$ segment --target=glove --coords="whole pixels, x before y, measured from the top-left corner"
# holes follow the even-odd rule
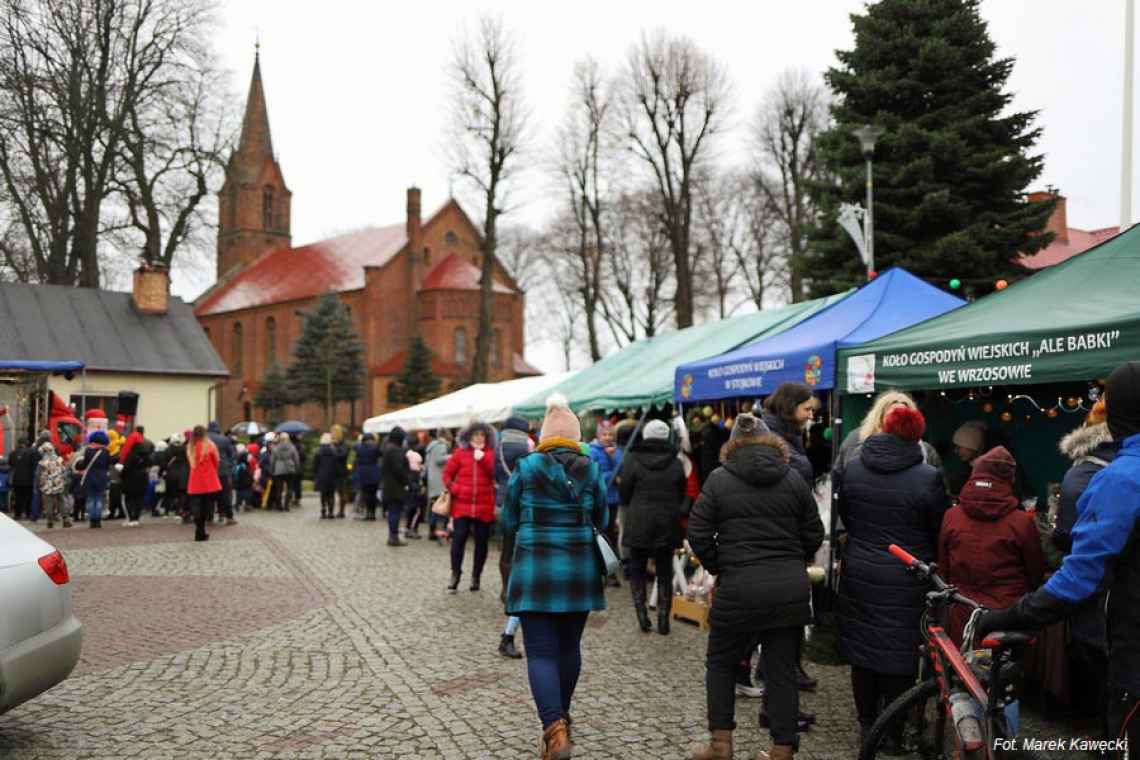
[[[978,642],[993,631],[1014,631],[1025,627],[1019,611],[1019,605],[1015,604],[1014,606],[1001,610],[985,610],[979,617],[975,626],[975,635]]]
[[[475,449],[473,455],[475,461],[481,461],[484,457],[484,451],[481,449]]]

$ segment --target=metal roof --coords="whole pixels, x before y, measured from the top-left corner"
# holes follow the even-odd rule
[[[131,304],[131,293],[63,286],[0,283],[0,359],[24,361],[80,361],[91,371],[104,371],[215,376],[228,376],[228,370],[195,317],[190,305],[175,297],[170,297],[169,310],[165,315],[142,314]]]

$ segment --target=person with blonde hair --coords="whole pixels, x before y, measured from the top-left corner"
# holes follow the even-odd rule
[[[909,394],[896,390],[889,390],[881,393],[876,397],[870,409],[864,417],[859,427],[851,431],[845,438],[840,448],[834,467],[835,471],[842,470],[858,453],[863,443],[874,434],[882,432],[885,418],[890,411],[901,406],[916,410],[918,406]],[[926,441],[920,441],[925,462],[939,469],[943,468],[941,458],[934,447]]]

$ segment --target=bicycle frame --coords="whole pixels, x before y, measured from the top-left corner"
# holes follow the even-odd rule
[[[919,575],[929,580],[936,588],[926,596],[927,613],[923,622],[924,642],[922,647],[924,667],[933,668],[933,677],[938,684],[940,709],[935,730],[935,741],[941,745],[945,740],[946,721],[950,723],[958,749],[968,752],[982,751],[987,759],[995,758],[995,740],[1006,738],[1004,709],[1007,701],[1016,698],[1015,686],[1007,677],[1016,665],[1014,648],[1033,639],[1019,634],[995,634],[980,641],[980,647],[993,651],[988,684],[984,684],[942,626],[932,621],[943,608],[952,604],[960,604],[976,609],[981,608],[977,603],[958,594],[956,588],[948,585],[938,576],[935,567],[919,561],[894,544],[889,551]],[[962,727],[955,721],[951,711],[954,695],[965,693],[977,703],[980,713],[976,730],[967,724],[969,736],[963,736]],[[931,677],[928,670],[921,674],[923,679]]]

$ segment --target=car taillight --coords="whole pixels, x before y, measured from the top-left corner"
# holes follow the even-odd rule
[[[51,580],[57,585],[63,585],[69,583],[69,575],[66,563],[62,554],[58,550],[38,559],[38,563]]]

